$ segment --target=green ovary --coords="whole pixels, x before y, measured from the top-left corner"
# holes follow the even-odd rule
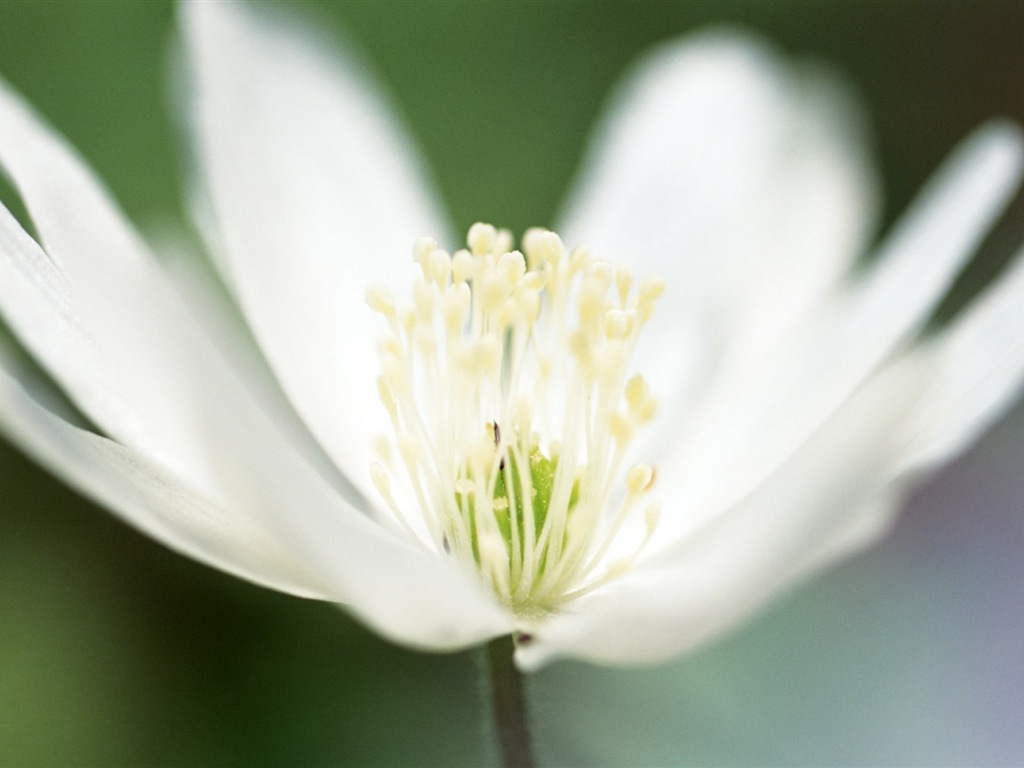
[[[549,458],[535,445],[530,452],[528,470],[524,473],[516,450],[505,450],[494,477],[490,504],[476,505],[473,492],[455,494],[457,505],[468,518],[473,558],[478,566],[483,566],[479,540],[480,527],[490,527],[487,522],[480,521],[477,515],[490,515],[499,532],[509,558],[509,575],[514,582],[526,576],[531,582],[543,577],[548,561],[547,553],[551,548],[542,542],[542,534],[550,513],[559,464],[558,457]],[[567,503],[561,504],[566,521],[572,515],[580,496],[580,481],[574,479]],[[530,575],[522,573],[525,550],[532,550],[533,569]],[[563,526],[559,550],[563,550],[567,532]],[[543,606],[521,604],[514,607],[543,609]]]

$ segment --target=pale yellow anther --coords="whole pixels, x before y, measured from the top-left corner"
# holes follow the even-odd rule
[[[424,453],[417,439],[408,433],[402,433],[398,435],[398,450],[403,459],[410,468],[415,468],[424,456]]]
[[[634,433],[634,428],[632,420],[627,416],[617,411],[612,413],[609,422],[609,429],[613,438],[621,444],[627,443],[631,440]]]
[[[581,288],[578,299],[578,315],[580,327],[590,334],[596,333],[601,325],[601,321],[605,311],[605,293],[599,286],[586,281]]]
[[[380,284],[373,284],[366,289],[365,296],[366,302],[372,310],[381,314],[390,319],[395,318],[396,309],[392,293],[388,287]]]
[[[479,298],[485,312],[494,312],[498,310],[509,292],[508,286],[500,277],[492,272],[478,278],[479,287],[475,287],[474,292]]]
[[[560,238],[556,233],[540,228],[531,228],[525,233],[523,239],[523,246],[526,253],[529,265],[531,270],[539,269],[543,265],[548,264],[556,269],[564,253],[564,246]]]
[[[569,274],[573,275],[587,268],[590,263],[590,253],[588,249],[582,246],[578,246],[572,250],[569,260]]]
[[[462,249],[455,252],[451,259],[452,280],[458,285],[472,279],[475,273],[475,263],[473,258],[469,251]]]
[[[392,496],[389,477],[386,470],[380,463],[374,462],[370,466],[371,479],[379,493],[387,500],[391,500]]]
[[[398,324],[406,334],[411,334],[418,323],[418,319],[414,307],[405,307],[400,309],[397,314],[397,320]]]
[[[399,359],[387,358],[382,361],[382,375],[393,395],[396,400],[401,398],[408,390],[409,377],[407,371]]]
[[[540,313],[541,305],[540,295],[538,291],[532,290],[523,290],[517,295],[516,310],[517,320],[527,325],[532,325],[536,320]]]
[[[478,350],[485,369],[497,375],[500,375],[503,343],[504,339],[493,336],[488,336],[481,340]]]
[[[614,309],[605,312],[604,333],[609,339],[618,340],[624,340],[631,334],[633,313],[620,310]]]
[[[627,474],[627,489],[631,495],[639,495],[645,492],[651,485],[654,475],[654,471],[649,465],[643,464],[639,464],[632,467]]]
[[[427,261],[431,253],[438,248],[438,244],[432,237],[421,237],[416,240],[413,249],[413,255],[414,261],[422,266],[426,270]]]
[[[581,365],[588,366],[593,359],[592,346],[587,335],[579,330],[568,337],[568,346],[570,351]]]
[[[383,359],[387,357],[400,358],[402,354],[402,349],[400,341],[393,335],[388,334],[379,338],[377,344],[378,355]]]
[[[397,407],[393,392],[384,375],[377,377],[377,382],[378,396],[390,416],[395,419],[397,415]]]
[[[510,290],[516,286],[526,273],[526,264],[525,259],[522,253],[518,251],[511,251],[503,254],[498,261],[497,267],[502,279],[508,284]]]
[[[464,283],[447,286],[442,299],[442,313],[447,330],[451,333],[461,330],[466,321],[471,301],[471,292],[468,285]]]
[[[612,268],[603,260],[597,260],[590,263],[587,268],[587,279],[595,283],[600,291],[605,292],[611,287],[613,280]]]
[[[645,323],[652,315],[656,302],[664,293],[666,289],[666,285],[664,281],[658,278],[647,278],[640,287],[637,299],[637,313],[641,323]]]
[[[554,366],[554,363],[550,357],[540,357],[537,363],[538,376],[541,382],[548,382],[551,378]]]
[[[633,275],[629,267],[621,266],[616,269],[615,276],[615,282],[621,307],[626,307],[633,281]]]
[[[666,284],[663,279],[655,277],[651,277],[644,280],[641,286],[639,295],[640,301],[657,301],[664,293],[666,289]]]
[[[530,270],[535,270],[542,266],[544,261],[544,257],[541,240],[542,235],[547,231],[540,228],[530,228],[525,231],[522,238],[522,242],[523,250],[527,258]]]
[[[492,335],[462,344],[458,351],[459,360],[466,373],[474,376],[495,378],[500,377],[501,341]]]
[[[502,329],[506,329],[515,323],[517,316],[517,310],[518,304],[516,300],[510,297],[505,299],[501,304],[500,309],[497,314],[498,322],[498,326]]]
[[[539,292],[544,288],[547,281],[547,273],[533,271],[526,274],[520,283],[520,289]]]
[[[392,451],[390,441],[382,435],[376,435],[373,441],[373,450],[383,464],[388,465],[392,464]]]
[[[453,356],[460,371],[469,376],[476,376],[482,373],[477,364],[476,343],[472,341],[467,341],[463,339],[459,339],[457,344],[450,350],[450,354]]]
[[[657,413],[657,403],[656,399],[652,397],[648,397],[639,404],[634,410],[634,419],[641,425],[648,423]]]
[[[432,328],[428,326],[419,326],[414,333],[414,342],[421,353],[428,358],[432,357],[436,350],[436,340],[434,332]]]
[[[657,502],[653,502],[645,509],[645,522],[648,533],[652,533],[659,523],[661,513],[661,504]]]
[[[629,357],[628,348],[620,341],[610,339],[594,356],[595,363],[598,369],[597,373],[605,387],[615,387],[621,380],[621,373]]]
[[[634,567],[634,563],[632,559],[621,559],[609,563],[606,572],[606,576],[608,580],[621,577],[632,571]]]
[[[499,229],[496,233],[496,237],[492,249],[495,254],[503,254],[513,249],[514,239],[512,232],[507,229]]]
[[[429,272],[431,277],[438,288],[443,289],[447,284],[451,270],[451,258],[446,251],[437,248],[430,253],[428,258]]]
[[[637,409],[649,396],[649,389],[645,380],[642,375],[636,374],[627,381],[624,391],[625,400],[631,409]]]
[[[414,286],[414,309],[417,319],[420,324],[424,324],[429,323],[434,311],[436,296],[433,287],[429,285],[423,280],[418,280]]]
[[[472,225],[468,232],[467,243],[473,255],[479,256],[493,252],[493,248],[497,239],[497,230],[491,225],[479,222]]]

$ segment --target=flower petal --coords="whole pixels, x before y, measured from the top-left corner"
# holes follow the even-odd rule
[[[170,300],[149,254],[73,150],[47,128],[17,94],[0,81],[0,162],[19,190],[46,248],[44,253],[5,209],[0,213],[0,246],[2,250],[0,307],[9,324],[83,412],[106,433],[155,457],[165,466],[213,491],[217,482],[203,469],[200,432],[203,428],[190,412],[193,399],[187,381],[200,370],[195,355],[185,354],[191,340],[174,314],[166,313]]]
[[[16,94],[0,82],[0,161],[18,188],[46,247],[45,252],[0,205],[0,313],[85,415],[109,436],[145,454],[152,461],[215,497],[257,493],[248,464],[267,460],[267,454],[289,453],[270,462],[298,466],[289,442],[267,415],[276,409],[267,397],[258,405],[175,292],[170,281],[92,174],[61,138],[53,133]],[[260,482],[291,482],[275,472]],[[288,405],[279,401],[276,412]]]
[[[61,478],[116,513],[137,528],[176,551],[257,584],[304,597],[324,597],[324,586],[304,562],[281,550],[277,542],[250,519],[230,515],[149,463],[143,456],[108,439],[70,425],[28,396],[31,385],[8,349],[0,345],[0,422],[6,435],[45,466],[58,473]]]
[[[901,444],[899,427],[930,371],[926,355],[889,367],[849,399],[798,453],[756,491],[695,533],[608,587],[578,600],[570,609],[538,628],[534,642],[520,649],[516,657],[523,668],[534,669],[555,657],[568,655],[608,664],[657,662],[702,644],[759,608],[807,570],[798,567],[805,552],[813,551],[862,513],[883,492],[889,469],[897,460]]]
[[[658,49],[624,84],[588,157],[570,203],[562,230],[570,244],[585,243],[600,253],[628,262],[639,274],[657,274],[666,279],[668,290],[635,360],[666,400],[676,400],[683,384],[695,388],[717,366],[755,350],[765,354],[821,293],[834,283],[867,245],[881,195],[867,155],[858,107],[842,82],[819,68],[788,66],[764,42],[719,30]],[[679,382],[665,367],[689,355],[688,381]],[[678,351],[665,356],[666,346]]]
[[[377,398],[373,323],[363,297],[367,285],[378,280],[400,287],[412,277],[410,250],[416,238],[430,233],[443,238],[447,229],[428,192],[419,164],[376,93],[359,77],[353,62],[333,55],[321,41],[251,5],[200,2],[180,5],[191,68],[195,147],[218,238],[224,272],[268,360],[305,422],[351,479],[372,495],[367,471],[373,434],[387,432],[387,417]]]
[[[1024,382],[1024,254],[1020,254],[1011,268],[938,337],[916,353],[932,357],[932,373],[903,426],[900,457],[890,470],[887,490],[873,499],[825,542],[800,556],[796,572],[809,572],[872,544],[888,531],[895,519],[907,486],[921,474],[949,461],[965,450],[1015,403]]]
[[[294,447],[219,354],[140,241],[75,154],[34,116],[20,99],[0,84],[0,161],[15,181],[47,249],[42,251],[4,208],[0,210],[0,309],[28,347],[80,409],[115,441],[74,430],[54,417],[33,412],[23,392],[0,402],[0,418],[15,439],[97,500],[112,505],[126,519],[179,551],[263,584],[343,602],[383,634],[413,645],[447,648],[464,645],[510,628],[509,619],[472,577],[375,524],[348,502],[352,490],[329,485]],[[318,577],[311,585],[279,572],[281,551]],[[270,557],[266,573],[258,563],[263,551]],[[207,516],[200,524],[192,519],[201,508]]]
[[[511,630],[511,620],[478,586],[475,579],[418,550],[398,542],[373,525],[354,515],[321,516],[296,514],[303,500],[300,494],[294,507],[263,504],[265,510],[218,504],[191,489],[135,451],[68,424],[35,402],[18,381],[22,377],[7,349],[0,346],[0,426],[7,436],[64,480],[151,537],[182,554],[255,583],[292,594],[343,603],[383,635],[411,645],[442,650],[466,646]]]
[[[1016,129],[996,123],[979,131],[954,154],[884,245],[875,265],[847,290],[806,320],[770,359],[735,369],[728,379],[719,381],[689,422],[675,424],[677,440],[659,463],[667,482],[661,490],[687,513],[667,522],[665,534],[684,532],[738,500],[788,458],[869,375],[914,337],[1019,180],[1022,161],[1021,137]]]
[[[1024,251],[1008,271],[978,299],[946,330],[933,342],[940,362],[935,376],[924,393],[907,431],[911,438],[911,445],[904,458],[901,471],[906,472],[932,468],[951,459],[973,441],[1013,405],[1024,383]]]

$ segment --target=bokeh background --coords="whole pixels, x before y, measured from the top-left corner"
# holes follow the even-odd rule
[[[477,667],[473,654],[421,655],[379,641],[335,608],[266,592],[180,558],[137,534],[70,491],[5,444],[0,446],[0,766],[479,765],[493,758],[477,702]],[[552,765],[1024,765],[1024,410],[1019,409],[971,452],[916,493],[895,532],[884,543],[794,592],[738,632],[696,655],[650,670],[608,670],[561,662],[531,680],[542,757]],[[631,60],[651,44],[709,24],[739,25],[770,37],[785,53],[829,60],[858,85],[871,118],[887,188],[886,217],[890,222],[958,139],[990,115],[1024,119],[1024,4],[986,2],[669,3],[359,2],[308,7],[367,57],[425,152],[457,226],[482,218],[517,229],[552,222],[604,97]],[[0,71],[79,147],[140,226],[163,231],[182,222],[180,164],[165,78],[174,22],[174,5],[163,2],[0,2]],[[948,308],[952,309],[995,272],[1024,237],[1024,207],[1017,201]]]

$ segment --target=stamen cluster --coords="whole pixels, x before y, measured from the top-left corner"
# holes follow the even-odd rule
[[[413,256],[421,269],[408,304],[398,305],[385,287],[373,286],[366,292],[369,305],[387,319],[389,329],[380,344],[379,394],[392,422],[394,438],[380,440],[380,460],[371,466],[372,479],[397,521],[425,545],[469,562],[502,600],[520,616],[543,615],[625,572],[656,526],[660,507],[646,499],[654,480],[654,469],[643,463],[624,469],[626,452],[638,428],[652,419],[657,406],[643,377],[626,373],[638,336],[664,289],[663,281],[651,278],[636,286],[628,269],[613,269],[580,247],[567,254],[557,234],[536,228],[525,232],[520,253],[508,232],[479,222],[469,229],[466,248],[450,255],[427,237],[416,242]],[[644,509],[643,532],[628,556],[609,560],[612,544],[639,507]],[[409,518],[394,496],[392,477],[409,485],[423,518]]]

